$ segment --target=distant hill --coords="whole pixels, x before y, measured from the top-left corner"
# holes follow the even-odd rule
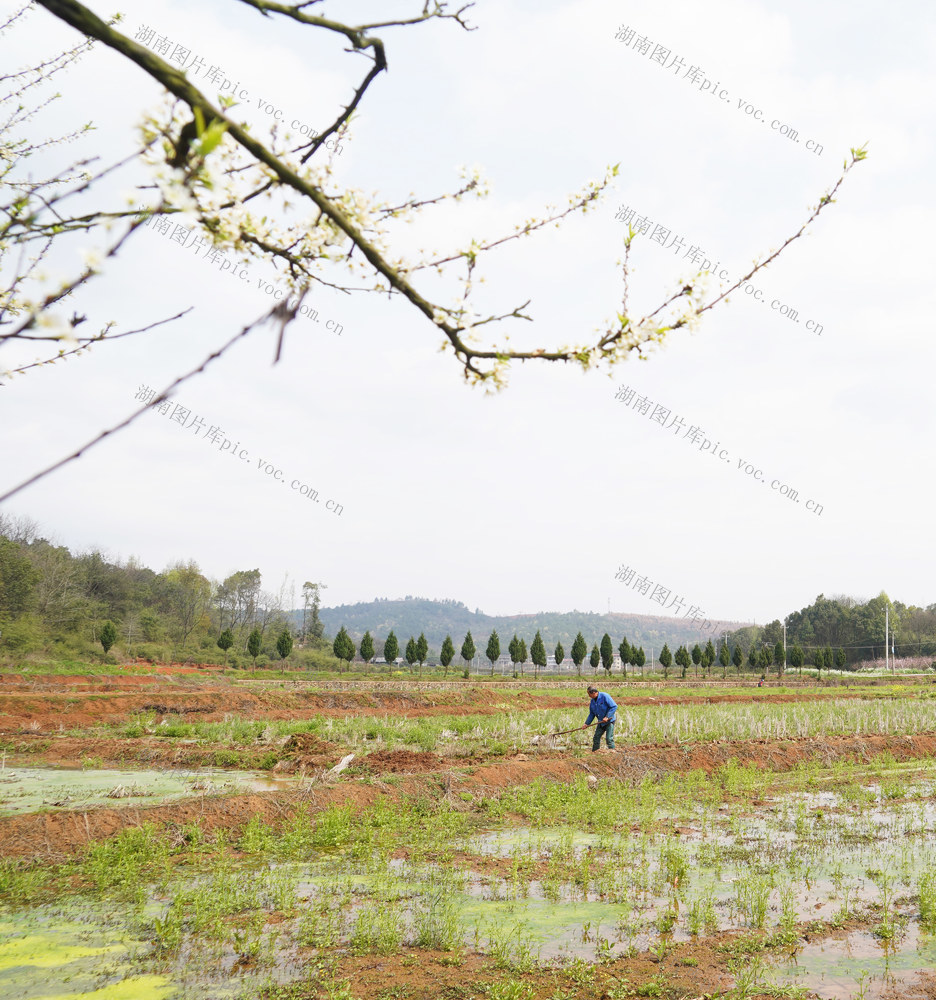
[[[461,602],[409,597],[396,600],[380,600],[320,609],[327,636],[333,637],[343,624],[357,645],[367,629],[380,644],[392,628],[403,647],[409,638],[424,631],[432,653],[437,655],[446,634],[450,634],[458,650],[467,631],[471,630],[475,644],[482,655],[491,631],[497,629],[503,653],[514,633],[526,640],[528,648],[537,630],[541,633],[549,654],[560,640],[568,655],[577,632],[581,631],[590,649],[607,631],[616,647],[625,635],[630,643],[643,647],[649,656],[651,646],[657,653],[666,641],[674,651],[680,644],[701,644],[724,631],[732,631],[750,623],[718,620],[715,628],[704,632],[681,617],[569,611],[506,616],[493,616],[471,611]]]

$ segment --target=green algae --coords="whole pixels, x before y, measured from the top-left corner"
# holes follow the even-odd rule
[[[176,989],[165,977],[151,975],[127,978],[119,982],[89,992],[44,994],[32,1000],[164,1000]]]
[[[25,966],[40,967],[58,967],[89,956],[97,956],[124,950],[118,945],[91,947],[56,940],[50,935],[32,934],[17,938],[10,938],[0,943],[0,973],[12,968]],[[15,930],[13,924],[0,924],[0,938],[5,938]]]
[[[127,805],[150,805],[188,796],[236,792],[269,790],[288,784],[291,779],[275,777],[259,772],[228,771],[217,769],[201,769],[197,771],[170,771],[154,769],[92,769],[82,770],[46,767],[19,767],[0,770],[0,816],[43,811],[53,811]]]
[[[75,998],[96,998],[100,1000],[163,1000],[176,988],[165,976],[143,975],[133,963],[134,954],[148,947],[145,943],[127,938],[122,930],[108,925],[100,913],[89,907],[80,909],[80,920],[63,920],[61,911],[46,908],[23,919],[0,920],[0,995],[19,1000],[71,1000]]]

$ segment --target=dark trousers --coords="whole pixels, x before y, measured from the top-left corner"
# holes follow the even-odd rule
[[[614,749],[615,745],[614,740],[614,719],[606,723],[598,722],[593,735],[593,751],[597,751],[600,746],[602,735],[605,736],[606,743],[609,749]]]

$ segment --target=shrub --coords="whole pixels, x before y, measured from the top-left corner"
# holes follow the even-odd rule
[[[136,646],[135,650],[137,657],[144,659],[152,663],[169,663],[171,659],[171,650],[166,646],[156,643],[143,643]]]
[[[3,634],[0,638],[0,647],[4,652],[22,654],[37,651],[44,646],[44,638],[40,621],[34,616],[24,615],[12,621],[0,621],[0,630]]]

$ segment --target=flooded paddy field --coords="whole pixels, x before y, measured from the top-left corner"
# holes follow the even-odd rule
[[[0,782],[0,996],[29,998],[231,998],[369,1000],[399,998],[560,998],[821,996],[892,1000],[933,996],[936,961],[936,736],[928,720],[935,703],[925,690],[883,697],[717,702],[699,716],[695,703],[635,704],[618,753],[589,754],[574,741],[542,738],[574,713],[562,705],[461,717],[451,709],[435,718],[366,714],[274,720],[232,715],[214,722],[132,711],[125,718],[50,737],[47,749],[31,750],[42,733],[7,730]],[[103,753],[82,770],[44,767],[58,741],[84,755],[92,742],[167,748],[146,768],[103,768]],[[160,767],[178,754],[216,754],[220,748],[242,755],[268,754],[265,770]]]

